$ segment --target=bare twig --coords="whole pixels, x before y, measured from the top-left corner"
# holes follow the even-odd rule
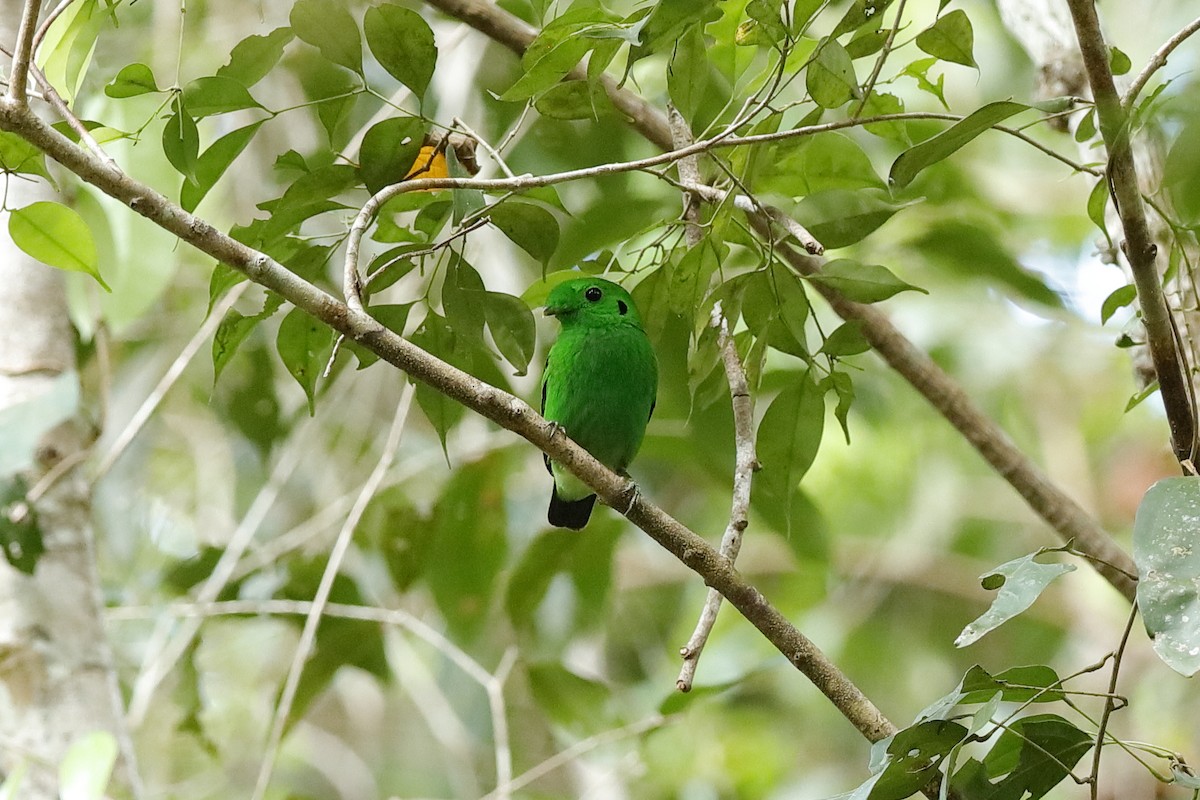
[[[41,24],[38,28],[33,40],[32,48],[35,53],[47,34],[51,25],[60,17],[75,0],[60,0],[59,4],[47,14],[43,18]]]
[[[1186,366],[1177,347],[1169,309],[1163,293],[1161,279],[1156,263],[1157,251],[1146,218],[1131,148],[1127,114],[1116,91],[1109,63],[1109,51],[1102,33],[1093,0],[1067,0],[1095,102],[1100,131],[1107,150],[1109,183],[1125,237],[1122,247],[1133,275],[1150,353],[1159,382],[1160,392],[1168,420],[1172,444],[1177,460],[1194,457],[1194,413],[1187,390]]]
[[[719,345],[730,391],[733,408],[736,462],[733,482],[732,505],[729,522],[721,542],[720,553],[732,563],[736,560],[748,522],[752,475],[759,467],[756,455],[753,422],[753,400],[750,394],[747,378],[724,314],[719,306],[714,307],[711,324],[719,330]],[[699,658],[715,623],[723,599],[720,593],[710,588],[696,626],[686,645],[680,651],[683,662],[676,684],[679,692],[691,691]]]
[[[33,41],[42,0],[26,0],[22,11],[22,15],[12,59],[7,98],[12,103],[20,107],[27,107],[27,89],[30,66],[32,62]]]
[[[1191,36],[1200,31],[1200,17],[1198,17],[1166,41],[1153,55],[1142,70],[1134,79],[1126,91],[1121,102],[1127,112],[1131,109],[1132,105],[1153,74],[1166,65],[1168,58],[1173,51]]]
[[[1088,780],[1090,784],[1091,800],[1097,800],[1099,789],[1098,782],[1102,749],[1109,720],[1111,715],[1116,708],[1116,695],[1117,683],[1125,649],[1133,627],[1138,611],[1136,601],[1131,607],[1127,623],[1118,647],[1113,656],[1113,663],[1108,690],[1096,738],[1095,748],[1091,773]]]
[[[489,155],[497,166],[507,177],[511,178],[515,177],[515,175],[497,149],[490,144],[463,120],[456,116],[452,121],[453,126],[460,129],[476,141]]]
[[[817,282],[814,286],[842,319],[862,321],[862,333],[877,353],[933,405],[1056,532],[1065,541],[1074,540],[1074,545],[1089,556],[1097,571],[1130,601],[1134,600],[1137,570],[1131,559],[1076,502],[1055,485],[970,398],[937,364],[898,331],[885,314],[872,306],[850,301],[824,284]],[[784,243],[776,243],[775,252],[790,266],[802,275],[811,276],[820,273],[822,260],[803,255]],[[769,225],[761,217],[751,216],[751,223],[764,236],[769,234]]]
[[[190,339],[128,422],[101,457],[91,476],[93,483],[105,475],[141,430],[206,341],[213,335],[228,311],[249,287],[248,283],[241,283],[231,289],[216,305],[200,327]]]
[[[901,0],[897,4],[895,20],[885,40],[868,80],[864,85],[861,98],[853,116],[861,115],[876,85],[885,63],[891,52],[896,37],[902,25],[902,20],[907,0]]]
[[[700,224],[699,208],[701,199],[692,191],[684,188],[683,201],[683,217],[686,221],[685,234],[687,244],[689,248],[696,246],[703,237],[703,229]],[[694,139],[686,120],[673,105],[668,105],[667,115],[672,135],[673,149],[678,150],[693,144]],[[697,185],[701,184],[697,155],[690,155],[682,158],[676,163],[681,185]]]
[[[363,486],[343,525],[329,556],[305,623],[276,708],[265,752],[252,798],[258,800],[265,796],[299,686],[301,676],[315,644],[317,632],[334,583],[351,542],[353,533],[370,501],[375,495],[393,461],[401,439],[414,393],[414,384],[408,383],[405,387],[379,460]]]

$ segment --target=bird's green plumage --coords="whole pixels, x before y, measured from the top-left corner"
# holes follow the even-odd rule
[[[542,383],[543,415],[563,428],[567,435],[611,469],[623,472],[637,453],[654,405],[657,387],[657,361],[629,292],[616,284],[599,278],[580,278],[561,283],[550,292],[545,306],[546,314],[558,317],[563,329],[549,353]],[[590,488],[548,460],[555,486],[549,513],[550,523],[560,526],[578,528],[586,524],[595,498]]]

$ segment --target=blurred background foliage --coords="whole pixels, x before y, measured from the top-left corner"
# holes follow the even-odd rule
[[[268,796],[282,798],[476,797],[496,788],[493,718],[486,684],[500,681],[517,776],[564,752],[565,761],[516,793],[528,797],[819,798],[850,790],[866,777],[867,744],[742,618],[725,608],[702,660],[693,694],[677,695],[674,675],[706,589],[694,575],[607,509],[580,535],[545,526],[549,479],[534,448],[418,388],[393,463],[359,523],[331,601],[403,610],[420,622],[405,626],[330,616],[319,628]],[[140,765],[153,797],[220,798],[249,795],[303,616],[191,610],[204,618],[192,638],[182,618],[232,541],[250,540],[215,599],[257,602],[312,599],[333,540],[382,451],[406,378],[341,347],[330,376],[298,386],[276,349],[323,369],[333,340],[322,332],[286,333],[290,318],[256,287],[243,287],[208,359],[208,336],[149,420],[93,486],[94,518],[122,683],[132,698]],[[1102,236],[1084,212],[1095,182],[1012,137],[990,131],[891,198],[884,179],[895,156],[949,123],[913,120],[720,153],[753,191],[791,208],[804,223],[882,208],[894,216],[832,254],[885,266],[928,293],[902,292],[881,307],[1125,546],[1141,492],[1173,469],[1156,400],[1124,410],[1136,387],[1128,352],[1114,346],[1130,313],[1100,325],[1101,301],[1128,281],[1098,256]],[[196,205],[198,213],[332,288],[340,284],[341,241],[372,167],[385,183],[403,177],[359,158],[380,120],[420,116],[415,132],[461,120],[503,152],[513,173],[543,174],[657,153],[600,100],[595,119],[577,119],[579,96],[504,100],[524,73],[520,59],[461,23],[411,3],[433,29],[438,52],[427,90],[413,92],[358,43],[347,50],[329,9],[346,8],[358,31],[369,5],[317,0],[118,4],[112,12],[85,0],[96,50],[74,96],[78,115],[118,132],[105,147],[130,173],[178,199],[196,154],[164,152],[164,127],[196,122],[199,150],[260,119],[242,154]],[[1117,647],[1128,607],[1086,567],[1056,582],[1030,611],[962,651],[952,641],[991,601],[977,576],[1057,540],[1012,491],[914,391],[869,352],[832,361],[748,346],[758,415],[814,362],[852,377],[854,399],[844,436],[829,396],[819,454],[793,497],[757,497],[739,568],[900,725],[950,690],[973,663],[994,672],[1029,663],[1073,674]],[[537,352],[527,350],[526,318],[452,298],[455,287],[536,298],[542,278],[573,267],[612,271],[635,290],[658,346],[663,376],[657,412],[632,473],[647,497],[714,542],[726,525],[733,463],[731,410],[723,378],[694,343],[707,309],[702,292],[656,291],[684,259],[679,191],[648,174],[627,173],[562,184],[530,201],[560,231],[524,241],[486,225],[431,255],[388,266],[396,280],[370,297],[392,325],[435,353],[535,403],[542,356],[555,330],[536,314]],[[232,283],[206,259],[89,188],[67,184],[98,242],[108,293],[81,274],[70,285],[88,403],[107,453]],[[993,100],[1032,101],[1036,74],[989,2],[913,0],[877,87],[909,110],[969,112]],[[754,41],[745,0],[711,3],[703,32],[620,50],[611,70],[655,106],[674,98],[699,136],[719,130],[770,77],[776,51]],[[1192,686],[1157,661],[1135,628],[1120,687],[1132,703],[1114,719],[1114,733],[1196,756],[1200,713]],[[447,238],[480,198],[446,192],[404,196],[382,214],[363,262],[400,245],[419,250]],[[1195,12],[1188,2],[1105,3],[1106,28],[1136,69]],[[753,123],[788,128],[815,112],[800,67],[851,4],[795,2],[817,13],[789,58],[782,94]],[[246,37],[269,35],[279,63],[232,73],[263,107],[199,114],[213,97],[190,82],[221,73]],[[1174,56],[1151,123],[1168,142],[1196,125],[1195,46]],[[721,211],[708,231],[722,265],[711,286],[765,264],[737,212]],[[942,12],[969,16],[975,67],[932,59],[913,41]],[[1155,789],[1145,770],[1113,748],[1101,797],[1188,796],[1183,788]],[[499,5],[537,26],[599,5],[510,0]],[[1096,161],[1093,144],[1038,124],[1027,132],[1073,160]],[[812,354],[839,322],[813,291],[804,348]],[[111,97],[119,72],[141,62],[161,91]],[[771,309],[746,291],[746,330]],[[647,5],[615,0],[604,13],[619,20]],[[858,102],[848,97],[819,118],[845,118]],[[861,84],[876,60],[868,52],[852,63]],[[1079,690],[1103,691],[1104,672],[1079,681]],[[480,148],[481,177],[498,175],[497,164]],[[1083,796],[1068,780],[1053,796]]]

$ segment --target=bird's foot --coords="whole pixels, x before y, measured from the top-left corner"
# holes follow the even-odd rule
[[[560,434],[565,434],[566,431],[564,426],[555,421],[547,421],[548,434],[551,440],[552,440]]]
[[[624,509],[621,513],[626,516],[631,512],[641,495],[640,490],[636,484],[623,470],[620,474],[626,478],[626,484],[622,492],[622,497],[628,499]]]

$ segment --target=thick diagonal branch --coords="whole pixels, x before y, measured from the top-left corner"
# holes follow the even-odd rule
[[[1097,111],[1100,132],[1108,152],[1108,172],[1110,187],[1125,236],[1122,248],[1132,271],[1148,345],[1157,376],[1176,457],[1181,461],[1194,457],[1194,417],[1187,386],[1188,380],[1176,339],[1156,262],[1157,250],[1145,214],[1130,142],[1129,118],[1116,89],[1109,63],[1109,51],[1100,28],[1094,0],[1067,0],[1071,13]]]
[[[706,541],[642,496],[627,479],[613,472],[567,438],[560,435],[524,401],[483,382],[424,351],[290,271],[269,256],[236,241],[151,188],[105,164],[58,133],[22,106],[3,99],[0,103],[0,128],[20,135],[83,180],[116,199],[192,246],[270,289],[341,334],[351,338],[401,370],[471,410],[525,438],[587,484],[608,506],[625,510],[626,517],[728,599],[797,669],[804,673],[866,738],[875,742],[897,731],[880,710],[799,630]]]

